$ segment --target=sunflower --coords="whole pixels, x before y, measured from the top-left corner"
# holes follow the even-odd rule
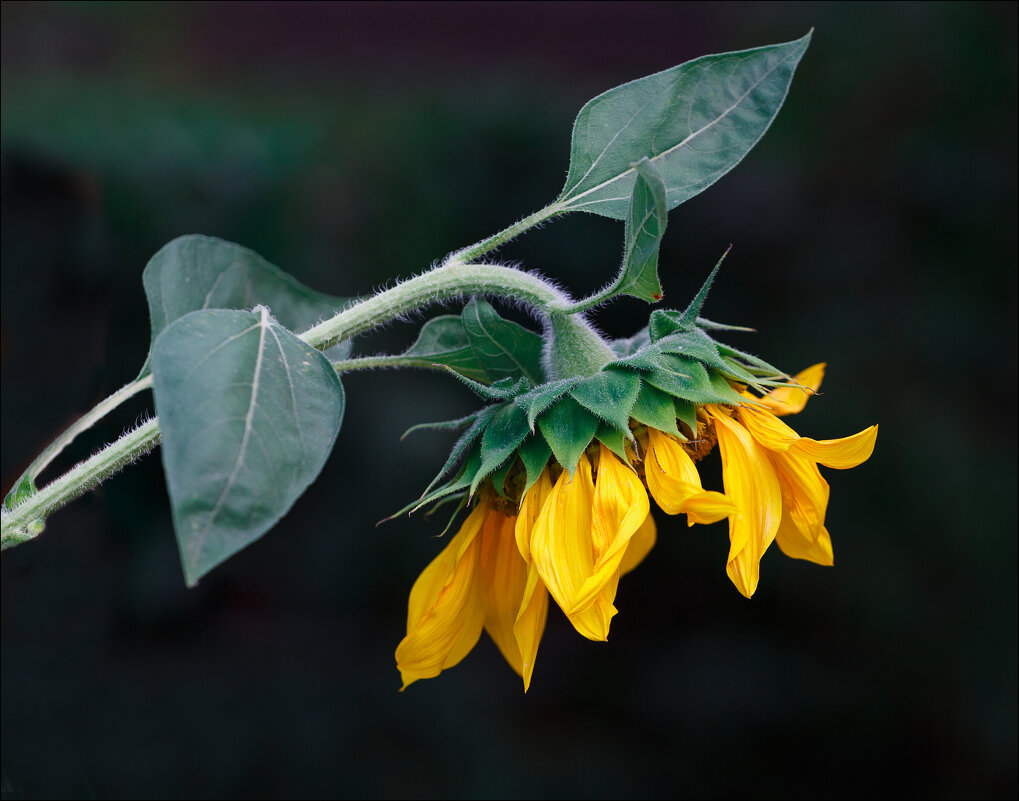
[[[684,438],[631,419],[631,437],[621,458],[602,442],[595,441],[582,453],[572,473],[552,460],[526,488],[520,465],[502,476],[501,487],[483,486],[475,507],[451,541],[417,579],[410,594],[406,635],[395,652],[404,687],[419,679],[433,677],[466,657],[485,629],[528,689],[552,597],[580,635],[595,641],[607,640],[619,579],[642,561],[657,540],[648,494],[667,515],[686,514],[689,526],[728,519],[730,544],[726,570],[738,590],[749,598],[757,588],[760,559],[774,540],[786,555],[827,565],[833,562],[831,540],[824,523],[829,490],[816,465],[844,469],[863,463],[873,451],[877,425],[845,439],[819,441],[801,437],[778,418],[801,410],[820,385],[825,366],[819,363],[796,376],[797,386],[782,386],[759,398],[742,389],[745,404],[705,404],[697,409],[695,432],[683,422]],[[721,453],[724,494],[704,489],[695,464],[717,444]]]

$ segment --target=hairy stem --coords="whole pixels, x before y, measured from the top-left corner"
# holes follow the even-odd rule
[[[49,484],[30,498],[9,511],[4,509],[2,513],[2,533],[0,537],[0,549],[4,550],[34,537],[42,531],[45,518],[51,513],[75,498],[97,486],[105,479],[152,450],[161,439],[157,419],[153,419],[126,434]]]
[[[517,236],[549,219],[563,213],[567,210],[557,202],[545,207],[501,231],[475,244],[454,253],[447,259],[447,263],[453,262],[468,263],[496,249]]]

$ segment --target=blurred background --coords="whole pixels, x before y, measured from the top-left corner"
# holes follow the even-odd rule
[[[52,517],[43,536],[2,556],[2,792],[4,797],[332,797],[1015,796],[1017,751],[1016,200],[1016,4],[629,4],[4,3],[2,7],[2,491],[64,426],[137,373],[149,343],[141,270],[154,251],[181,233],[206,233],[247,245],[316,289],[349,296],[386,285],[548,203],[562,187],[572,120],[584,101],[607,88],[704,54],[816,35],[775,125],[737,170],[671,214],[661,262],[666,305],[683,307],[728,243],[734,243],[705,314],[759,329],[728,340],[792,371],[827,360],[826,392],[793,422],[802,434],[827,439],[881,423],[875,457],[853,472],[828,471],[836,568],[825,569],[768,552],[755,599],[743,599],[725,578],[726,529],[659,517],[659,546],[621,586],[609,645],[588,642],[552,613],[529,694],[486,637],[458,668],[402,692],[392,653],[404,632],[408,588],[439,548],[437,519],[373,524],[417,495],[443,461],[451,437],[439,432],[398,439],[411,423],[462,415],[476,403],[465,389],[439,374],[390,372],[349,376],[346,421],[326,470],[278,527],[188,591],[182,579],[158,455],[154,455]],[[544,271],[578,294],[599,287],[617,268],[623,226],[576,214],[512,242],[498,256]],[[141,397],[80,440],[44,477],[53,477],[134,422],[151,401]],[[596,316],[605,332],[624,337],[647,323],[648,306],[625,298]],[[401,350],[415,338],[416,324],[398,323],[356,344],[361,353]],[[717,454],[703,464],[717,486]]]

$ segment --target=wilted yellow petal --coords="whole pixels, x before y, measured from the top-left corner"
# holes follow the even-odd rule
[[[518,673],[522,675],[522,661],[514,631],[514,627],[520,607],[527,579],[528,567],[518,551],[514,534],[515,518],[493,511],[485,522],[481,533],[480,574],[481,593],[485,610],[484,627],[507,661]]]
[[[525,693],[529,688],[539,645],[547,619],[549,595],[533,562],[528,568],[527,578],[519,610],[513,628],[513,632],[521,658],[524,687]]]
[[[603,443],[600,447],[598,472],[593,497],[591,537],[594,551],[594,562],[592,570],[572,599],[571,607],[563,609],[569,616],[587,609],[609,584],[618,571],[630,541],[649,514],[649,501],[643,485],[634,470],[621,463]]]
[[[564,611],[571,607],[577,592],[593,571],[595,557],[592,539],[592,509],[594,490],[590,461],[583,454],[572,478],[566,470],[559,477],[545,502],[532,531],[530,546],[532,561],[549,592]],[[568,616],[575,627],[586,638],[597,640],[606,640],[609,621],[616,611],[611,603],[615,589],[611,580],[610,585],[587,610]]]
[[[668,514],[687,513],[688,525],[713,523],[735,512],[735,505],[721,493],[703,490],[699,474],[693,461],[684,448],[669,436],[653,428],[648,428],[648,450],[645,462],[645,477],[651,494],[660,508]]]
[[[824,524],[830,488],[811,459],[789,453],[771,455],[781,488],[783,505],[782,518],[776,537],[777,543],[783,552],[790,557],[804,559],[823,565],[834,564],[830,538]]]
[[[664,433],[648,427],[648,447],[644,465],[648,488],[659,507],[669,515],[680,514],[687,499],[702,491],[700,476],[693,461],[681,445]]]
[[[737,407],[736,412],[738,419],[758,443],[775,452],[786,452],[800,437],[793,429],[780,420],[770,411],[749,405]]]
[[[830,468],[847,469],[855,467],[870,458],[875,445],[878,427],[874,425],[850,437],[828,440],[818,440],[802,437],[793,446],[792,451]]]
[[[650,512],[631,539],[619,568],[619,575],[623,576],[630,572],[640,564],[656,543],[657,535],[656,525]]]
[[[787,386],[776,388],[762,398],[756,399],[761,403],[765,404],[775,415],[780,416],[798,413],[805,407],[807,401],[819,388],[823,379],[826,363],[819,363],[807,368],[796,375],[794,379],[800,386],[806,388]]]
[[[752,596],[758,584],[760,559],[775,537],[781,518],[782,503],[779,482],[766,451],[754,439],[746,429],[730,416],[724,408],[707,406],[715,425],[723,466],[723,480],[727,496],[735,503],[737,513],[729,518],[730,549],[727,564],[727,573],[739,591],[748,598]]]
[[[468,517],[455,537],[420,575],[412,588],[408,605],[407,634],[396,649],[396,658],[405,688],[418,679],[433,677],[460,661],[473,647],[480,635],[484,617],[484,607],[478,592],[477,577],[480,547],[478,535],[490,511],[490,505],[483,500]]]
[[[539,477],[522,498],[515,525],[515,537],[518,551],[528,565],[531,561],[530,550],[530,539],[534,524],[551,490],[552,486],[548,470],[544,469]]]

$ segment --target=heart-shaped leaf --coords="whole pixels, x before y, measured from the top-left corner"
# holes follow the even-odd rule
[[[192,586],[208,571],[265,533],[285,514],[323,468],[339,430],[344,409],[344,390],[327,357],[278,324],[263,306],[254,311],[208,310],[192,312],[170,323],[153,344],[151,360],[156,408],[163,434],[162,456],[186,582]]]
[[[535,386],[544,382],[544,373],[541,366],[543,341],[540,335],[500,316],[491,305],[482,300],[472,299],[463,310],[461,317],[463,329],[480,363],[487,372],[492,382],[505,378],[511,378],[514,382],[523,375]]]

